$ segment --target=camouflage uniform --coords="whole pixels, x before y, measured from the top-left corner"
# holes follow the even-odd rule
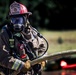
[[[29,75],[27,74],[28,73],[23,74],[22,72],[20,72],[23,65],[26,60],[29,59],[32,61],[33,60],[38,57],[38,56],[41,52],[46,51],[45,39],[44,41],[42,37],[41,38],[39,34],[39,37],[38,34],[35,30],[30,27],[28,31],[27,32],[26,34],[25,32],[19,33],[12,33],[7,27],[1,32],[0,37],[0,66],[1,64],[0,69],[0,71],[4,73],[6,75],[11,75],[11,73],[13,73],[15,71],[19,71],[20,73],[18,75]],[[35,65],[33,69],[36,67],[39,67],[40,70],[40,65],[35,66],[37,65]],[[33,74],[33,71],[28,71],[30,74],[28,74],[31,75],[32,72]],[[38,70],[37,68],[36,70]]]
[[[38,31],[32,27],[30,27],[32,26],[27,24],[28,18],[31,14],[31,12],[28,12],[27,8],[23,4],[15,2],[13,2],[10,6],[9,14],[7,18],[9,18],[6,20],[11,21],[7,23],[6,26],[4,26],[2,31],[0,35],[0,66],[1,64],[0,69],[1,73],[2,72],[6,75],[11,75],[11,73],[14,73],[21,72],[17,75],[27,75],[27,73],[23,73],[22,70],[22,69],[25,65],[24,64],[28,61],[26,60],[31,60],[31,61],[37,58],[46,52],[47,48],[46,40],[45,40],[43,36],[38,33],[40,32],[36,32]],[[33,71],[27,71],[32,75],[36,74],[35,75],[37,74],[35,73],[40,71],[40,64],[35,64],[37,65],[31,66],[31,69],[29,69]],[[12,75],[16,75],[18,74],[14,74]]]

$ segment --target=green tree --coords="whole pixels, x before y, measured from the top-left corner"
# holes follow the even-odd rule
[[[0,0],[0,24],[4,21],[8,12],[8,2],[9,0],[8,1],[4,0]]]

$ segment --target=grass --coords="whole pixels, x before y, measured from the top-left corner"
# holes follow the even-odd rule
[[[42,34],[47,40],[49,44],[48,54],[49,53],[53,53],[62,51],[69,50],[76,49],[76,30],[71,31],[73,30],[67,31],[53,31],[43,30],[39,32],[43,33]]]

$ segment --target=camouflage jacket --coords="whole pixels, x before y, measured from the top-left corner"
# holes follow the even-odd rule
[[[15,32],[13,36],[15,37],[10,36],[12,37],[8,36],[12,34],[11,33],[8,29],[3,30],[0,34],[0,63],[1,67],[4,67],[4,70],[9,69],[13,71],[16,70],[17,71],[21,71],[23,64],[24,66],[24,61],[26,60],[26,56],[23,55],[27,55],[27,59],[30,59],[32,62],[33,59],[38,57],[38,56],[42,51],[43,49],[45,52],[46,48],[43,38],[38,37],[36,32],[35,31],[31,29],[29,33],[24,33],[26,32],[21,33],[17,33],[16,35]]]

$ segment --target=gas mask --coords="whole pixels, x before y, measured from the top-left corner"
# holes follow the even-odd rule
[[[26,17],[20,16],[14,16],[10,17],[10,18],[12,25],[14,31],[17,32],[21,32],[24,28],[24,26],[26,22]]]

